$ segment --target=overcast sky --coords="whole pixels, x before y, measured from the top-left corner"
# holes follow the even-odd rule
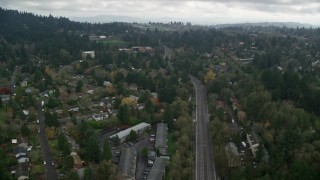
[[[169,1],[165,0],[150,0],[146,1],[130,0],[0,0],[0,5],[2,8],[15,9],[21,11],[26,11],[33,12],[37,14],[58,16],[75,17],[82,17],[102,15],[116,15],[146,18],[153,20],[157,18],[167,18],[168,21],[180,19],[183,21],[188,20],[194,23],[207,23],[211,24],[253,22],[293,22],[308,23],[316,25],[320,25],[320,0],[210,0],[196,1],[174,0]]]

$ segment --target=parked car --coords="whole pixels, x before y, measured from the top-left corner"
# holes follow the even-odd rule
[[[144,171],[149,172],[151,171],[151,168],[150,167],[146,167]]]
[[[152,160],[148,160],[148,165],[149,167],[153,165],[154,162]]]
[[[120,155],[120,151],[116,151],[114,154],[115,157],[119,157]]]

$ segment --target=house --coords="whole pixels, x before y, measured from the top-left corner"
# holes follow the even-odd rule
[[[113,135],[108,138],[111,139],[112,139],[118,136],[118,139],[119,137],[121,143],[124,142],[129,135],[131,131],[132,130],[139,134],[142,134],[146,129],[150,129],[151,127],[151,125],[147,123],[143,122],[141,123],[136,125],[132,127],[119,132],[118,133]]]
[[[25,89],[25,91],[27,94],[31,94],[34,90],[34,88],[33,87],[29,87]]]
[[[27,110],[23,110],[23,114],[27,116],[29,115],[29,111]]]
[[[256,151],[257,153],[259,146],[260,138],[254,131],[250,132],[252,133],[246,134],[247,140],[249,144],[250,150],[251,150],[254,157],[256,156]]]
[[[94,92],[94,90],[88,90],[87,93],[89,94],[93,94]]]
[[[20,143],[18,146],[25,148],[27,151],[31,151],[32,147],[33,146],[28,146],[28,143],[24,142]]]
[[[153,48],[146,46],[148,47],[144,47],[136,46],[134,47],[133,47],[130,49],[134,52],[150,52],[148,53],[154,52]]]
[[[28,84],[27,79],[24,79],[21,83],[21,87],[26,87]]]
[[[72,152],[70,155],[73,157],[74,163],[73,169],[74,167],[74,169],[78,169],[82,168],[83,164],[80,157],[76,152]]]
[[[223,101],[219,99],[217,99],[216,102],[216,109],[224,108],[224,101]]]
[[[234,111],[237,110],[241,110],[241,106],[238,100],[235,96],[231,96],[230,99],[230,100],[232,104],[233,109]]]
[[[105,86],[111,86],[112,84],[108,81],[104,81],[103,84]]]
[[[167,147],[168,149],[167,142],[167,132],[168,128],[166,123],[158,123],[157,126],[156,138],[155,143],[155,148],[159,151],[160,155],[166,155],[167,153]]]
[[[152,92],[150,93],[152,97],[157,98],[158,98],[158,94],[154,92]]]
[[[0,87],[0,94],[4,95],[9,94],[10,94],[11,91],[10,90],[8,87]]]
[[[17,158],[21,156],[26,156],[27,155],[27,151],[24,147],[18,146],[14,148],[13,151],[16,158],[17,156]]]
[[[6,104],[8,103],[10,99],[10,95],[0,95],[1,98],[3,103]]]
[[[225,147],[225,151],[228,162],[228,166],[231,167],[237,167],[241,165],[241,161],[240,154],[239,154],[237,146],[232,142],[228,142],[230,143],[227,143]]]
[[[12,144],[17,144],[17,139],[13,139],[11,140]]]
[[[29,162],[29,157],[26,155],[21,155],[18,157],[17,158],[18,163],[22,163]]]
[[[253,60],[253,58],[241,58],[243,59],[239,58],[236,60],[242,64],[248,64],[252,62]]]
[[[96,121],[104,120],[102,119],[108,118],[108,113],[102,113],[100,114],[94,114],[92,115],[92,119],[94,119]]]
[[[83,51],[81,54],[83,59],[85,59],[86,60],[88,56],[92,58],[93,60],[95,57],[95,51]]]
[[[11,167],[11,174],[15,176],[18,180],[22,180],[29,179],[30,164],[27,162],[23,162],[25,163],[19,163],[18,165],[14,166]]]
[[[74,107],[72,108],[71,108],[67,111],[72,112],[78,112],[79,111],[79,107]]]
[[[134,180],[135,179],[136,169],[137,153],[136,149],[130,148],[125,148],[121,150],[121,154],[119,163],[118,172],[118,179]]]
[[[130,84],[128,87],[129,90],[133,91],[137,91],[138,89],[137,85],[135,84]]]
[[[147,180],[163,180],[165,176],[166,168],[167,159],[161,158],[162,157],[157,157],[155,160],[155,161],[153,165],[147,178]]]

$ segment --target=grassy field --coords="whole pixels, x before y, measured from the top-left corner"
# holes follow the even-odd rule
[[[57,140],[55,139],[50,139],[48,142],[51,149],[57,149]]]
[[[35,149],[34,147],[33,151],[32,149],[30,153],[29,151],[29,156],[31,160],[32,163],[35,164],[42,164],[42,158],[41,154],[40,149]]]
[[[34,177],[34,176],[42,174],[44,174],[45,170],[43,165],[41,164],[39,165],[35,165],[31,167],[30,175]]]

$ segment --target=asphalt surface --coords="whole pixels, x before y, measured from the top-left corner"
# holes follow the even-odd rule
[[[195,180],[216,180],[216,175],[215,168],[213,158],[212,143],[208,129],[208,124],[209,120],[208,115],[208,109],[206,93],[205,88],[199,80],[192,76],[190,78],[195,87],[196,99],[196,108],[195,131],[195,154],[196,152],[195,159]]]
[[[15,86],[16,82],[16,75],[20,68],[19,66],[15,66],[15,68],[11,78],[11,82],[10,87],[12,94],[14,94],[16,90],[16,84]]]
[[[52,164],[53,160],[47,137],[45,131],[45,121],[44,112],[42,111],[43,107],[42,108],[41,103],[40,101],[37,105],[37,113],[38,115],[40,132],[38,132],[39,136],[39,140],[41,148],[43,159],[46,163],[44,166],[45,168],[45,175],[47,180],[58,180],[58,176],[57,175],[55,166]]]

